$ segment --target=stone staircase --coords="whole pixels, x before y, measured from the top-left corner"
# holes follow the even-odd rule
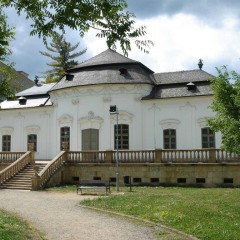
[[[1,185],[0,188],[3,189],[13,189],[26,190],[30,190],[32,189],[32,185],[31,178],[34,174],[33,164],[29,164],[22,170],[13,177],[6,182]],[[39,164],[37,161],[35,165],[39,168],[38,172],[40,172],[47,164],[48,163],[39,162]]]

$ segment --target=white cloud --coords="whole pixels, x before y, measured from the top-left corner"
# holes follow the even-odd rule
[[[158,17],[138,22],[138,24],[145,25],[147,26],[148,38],[154,41],[155,45],[151,49],[149,55],[139,52],[135,47],[129,55],[132,58],[142,62],[147,66],[156,72],[171,71],[194,69],[197,68],[197,64],[200,57],[203,59],[205,64],[204,68],[213,73],[215,72],[215,68],[219,63],[222,65],[234,65],[236,68],[240,53],[240,32],[238,31],[237,20],[233,18],[228,18],[223,20],[223,27],[219,28],[215,28],[208,26],[206,22],[202,22],[194,16],[188,15],[178,14],[171,17]]]
[[[136,48],[133,42],[132,50],[129,54],[130,58],[141,62],[151,69],[156,72],[174,71],[183,70],[196,69],[199,58],[203,58],[204,64],[203,69],[211,73],[215,73],[215,67],[219,67],[223,65],[228,65],[230,69],[234,69],[238,70],[240,54],[240,44],[239,19],[232,15],[226,15],[221,20],[221,24],[217,27],[193,15],[180,14],[159,16],[142,20],[136,20],[138,25],[147,25],[147,34],[146,39],[152,40],[155,44],[150,50],[150,54],[145,54]],[[30,30],[26,22],[23,21],[24,18],[19,18],[15,16],[13,20],[19,19],[16,31],[16,40],[13,44],[13,58],[16,62],[16,66],[18,70],[23,70],[31,74],[32,77],[46,70],[48,59],[39,54],[39,50],[45,50],[42,40],[35,37],[29,37]],[[87,47],[87,53],[82,56],[78,61],[83,61],[102,52],[108,48],[104,39],[96,38],[96,31],[92,30],[86,34],[82,41],[79,37],[79,33],[67,30],[67,41],[74,43],[81,41],[80,49]],[[118,52],[122,53],[121,49],[117,48]]]

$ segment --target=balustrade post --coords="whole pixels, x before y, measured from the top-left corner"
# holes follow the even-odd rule
[[[68,162],[68,150],[69,150],[68,146],[68,142],[63,142],[62,145],[62,150],[65,151],[64,158],[65,163],[67,160]]]
[[[62,150],[64,151],[68,151],[68,142],[62,142]]]
[[[34,143],[28,143],[28,150],[31,151],[31,161],[34,166],[35,163],[35,154],[34,147]]]
[[[162,149],[155,149],[155,160],[153,160],[157,163],[161,163],[162,161]]]
[[[106,163],[112,163],[113,161],[113,153],[115,153],[111,150],[106,150],[106,157],[104,161]]]
[[[216,149],[209,149],[209,157],[208,162],[211,163],[216,163]]]
[[[32,178],[32,190],[35,191],[39,190],[40,188],[40,181],[41,179],[38,174],[35,174]]]

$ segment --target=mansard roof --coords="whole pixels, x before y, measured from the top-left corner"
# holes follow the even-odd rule
[[[49,90],[57,83],[51,83],[45,84],[39,83],[38,85],[34,85],[34,86],[23,91],[17,93],[16,96],[18,97],[25,96],[23,97],[31,96],[35,96],[48,95]]]
[[[107,49],[107,50],[97,55],[82,63],[71,69],[70,70],[78,69],[80,68],[97,66],[102,65],[106,65],[121,64],[138,63],[139,65],[139,62],[126,57],[120,54],[113,50],[109,49]]]
[[[152,92],[147,96],[143,98],[143,100],[152,99],[175,98],[182,97],[205,96],[213,95],[210,84],[210,79],[214,77],[214,76],[202,70],[191,70],[189,71],[170,72],[164,73],[160,73],[154,74],[155,79],[157,83],[157,85],[153,87]],[[193,86],[193,88],[189,89],[189,85]]]
[[[128,58],[110,49],[109,49],[96,56],[83,63],[82,63],[68,71],[68,75],[72,75],[71,76],[69,81],[67,75],[51,89],[51,91],[66,88],[72,87],[92,85],[105,84],[149,84],[154,85],[155,83],[153,75],[153,71],[151,70],[141,63]]]
[[[214,77],[214,76],[208,73],[203,70],[201,70],[195,69],[197,70],[184,71],[168,72],[162,73],[158,73],[154,74],[157,84],[169,84],[186,83],[193,82],[208,81],[212,78]]]

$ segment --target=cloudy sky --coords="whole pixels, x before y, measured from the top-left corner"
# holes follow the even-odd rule
[[[196,1],[190,0],[127,0],[130,11],[136,13],[136,25],[145,25],[148,33],[146,37],[154,42],[154,46],[150,50],[150,54],[145,54],[137,49],[134,45],[129,57],[135,60],[140,61],[155,72],[164,72],[196,69],[198,61],[201,58],[204,64],[203,69],[208,72],[216,75],[216,68],[226,64],[230,70],[239,70],[240,62],[240,0],[200,0]],[[38,52],[45,50],[42,40],[35,36],[29,37],[30,27],[30,21],[25,20],[24,16],[18,17],[12,8],[7,11],[9,22],[16,27],[16,32],[15,41],[12,42],[12,49],[13,53],[11,60],[15,62],[15,69],[22,70],[30,74],[30,78],[33,80],[35,75],[39,75],[47,69],[46,63],[51,60],[43,56]],[[67,41],[73,43],[81,42],[79,50],[86,47],[88,52],[78,59],[80,62],[86,60],[107,49],[107,46],[104,40],[95,37],[96,32],[92,31],[86,34],[84,38],[80,39],[78,32],[71,31],[67,31]],[[121,53],[121,49],[117,50]]]

